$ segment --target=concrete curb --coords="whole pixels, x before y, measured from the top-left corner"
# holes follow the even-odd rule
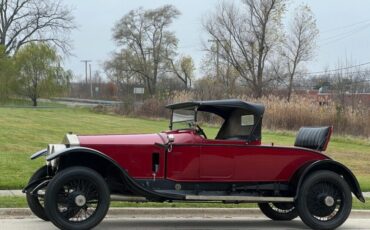
[[[110,208],[107,218],[118,218],[116,217],[125,218],[195,218],[237,218],[244,217],[265,218],[258,208]],[[28,208],[0,208],[0,219],[15,218],[36,218]],[[366,219],[370,218],[370,211],[364,210],[352,210],[351,218],[355,218],[359,219],[366,218]]]

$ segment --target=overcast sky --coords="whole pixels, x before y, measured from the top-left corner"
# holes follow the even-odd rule
[[[155,8],[167,4],[171,4],[177,7],[182,14],[174,23],[171,29],[175,32],[179,40],[179,53],[191,55],[194,59],[198,67],[203,55],[201,40],[207,39],[201,27],[201,22],[215,7],[220,1],[214,0],[93,0],[66,0],[65,2],[73,8],[78,29],[71,34],[74,48],[73,52],[74,56],[67,58],[65,62],[66,67],[70,69],[78,76],[84,76],[84,64],[79,60],[86,59],[92,60],[92,71],[101,70],[101,64],[108,59],[110,54],[116,47],[112,39],[112,26],[129,11],[140,7],[149,8]],[[324,70],[326,68],[333,69],[337,67],[338,63],[349,59],[352,64],[360,64],[370,61],[370,0],[318,0],[314,1],[304,0],[290,0],[287,14],[284,21],[289,21],[294,8],[303,2],[307,3],[312,9],[317,20],[317,25],[320,31],[320,36],[318,40],[318,47],[314,61],[308,64],[308,71],[312,72]]]

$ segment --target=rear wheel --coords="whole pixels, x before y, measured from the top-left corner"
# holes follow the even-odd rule
[[[109,208],[110,198],[110,193],[106,183],[99,173],[93,170],[83,167],[70,167],[56,174],[49,184],[48,187],[45,198],[45,209],[54,225],[61,229],[91,229],[100,223],[104,218]]]
[[[44,201],[45,187],[42,187],[33,193],[35,194],[28,193],[26,194],[26,198],[28,205],[32,212],[34,214],[41,219],[46,221],[50,221],[46,214],[44,208]],[[29,181],[29,183],[31,183],[38,180],[46,177],[47,175],[47,166],[42,166],[44,167],[39,168],[32,176]]]
[[[258,203],[258,205],[263,214],[269,218],[276,221],[287,221],[295,219],[298,215],[297,211],[293,203]]]
[[[320,229],[324,230],[335,229],[344,223],[350,214],[352,206],[352,198],[350,188],[344,179],[336,173],[329,171],[316,171],[306,179],[301,186],[297,201],[297,210],[303,222],[308,226],[314,229]]]

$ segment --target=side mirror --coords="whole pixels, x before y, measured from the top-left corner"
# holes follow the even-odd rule
[[[169,143],[173,143],[175,140],[175,138],[173,134],[170,134],[167,136],[168,140]]]

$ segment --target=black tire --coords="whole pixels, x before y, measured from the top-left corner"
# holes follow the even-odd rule
[[[81,230],[86,229],[91,229],[100,223],[105,217],[110,205],[110,193],[107,185],[102,176],[95,171],[85,167],[70,167],[56,174],[49,184],[45,196],[45,209],[50,219],[55,226],[61,229],[73,230],[77,229]]]
[[[331,171],[317,171],[307,177],[300,188],[296,204],[299,215],[303,222],[312,229],[319,229],[324,230],[335,229],[344,223],[350,214],[352,206],[352,198],[351,191],[346,181],[339,175]]]
[[[38,196],[27,193],[26,195],[26,199],[29,207],[34,215],[35,215],[39,218],[45,221],[49,221],[49,219],[46,214],[44,208],[44,199],[42,196]],[[32,176],[29,181],[29,183],[36,181],[47,176],[47,166],[45,165],[37,170]]]
[[[298,217],[298,213],[293,203],[258,203],[258,205],[262,213],[269,218],[276,221],[289,221],[294,219]]]

